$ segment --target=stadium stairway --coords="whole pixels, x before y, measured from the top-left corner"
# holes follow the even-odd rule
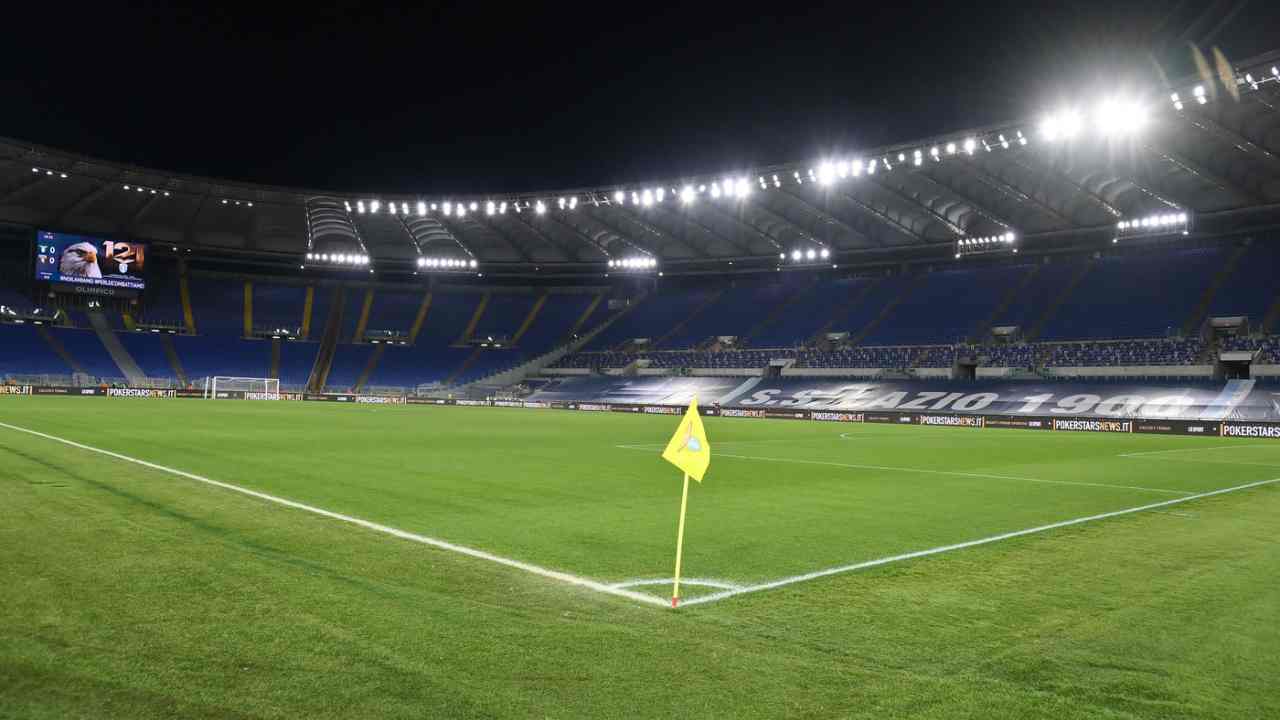
[[[1197,306],[1187,318],[1182,327],[1183,335],[1189,335],[1195,332],[1205,320],[1213,301],[1219,290],[1232,275],[1242,256],[1249,250],[1248,246],[1242,245],[1235,248],[1228,256],[1226,260],[1214,275],[1209,284],[1204,290]]]
[[[409,330],[409,335],[410,343],[415,343],[427,317],[430,308],[432,303],[433,295],[432,291],[426,291],[424,294],[418,310],[412,325]]]
[[[479,358],[483,351],[482,349],[476,347],[452,373],[446,377],[443,384],[447,386],[451,385],[469,369]]]
[[[548,293],[543,293],[537,299],[520,326],[510,340],[512,345],[518,345],[519,341],[526,333],[535,321],[545,305],[549,296]]]
[[[334,291],[333,301],[326,319],[325,328],[312,370],[307,382],[307,389],[312,392],[322,392],[328,379],[336,351],[342,324],[345,304],[345,288],[339,285]]]
[[[179,275],[179,292],[182,308],[182,313],[183,319],[187,332],[193,335],[197,333],[192,305],[189,279],[186,262],[180,257],[178,261]]]
[[[856,346],[890,316],[894,310],[908,298],[912,292],[924,282],[925,276],[921,275],[911,279],[896,296],[890,302],[886,304],[876,316],[854,336],[850,337],[850,344]]]
[[[1082,264],[1063,289],[1050,303],[1043,313],[1032,325],[1029,331],[1025,333],[1024,339],[1028,341],[1035,340],[1056,313],[1060,307],[1064,305],[1075,289],[1084,279],[1093,265],[1093,260]]]
[[[36,332],[61,360],[70,368],[73,373],[85,375],[89,374],[83,365],[80,364],[71,354],[59,339],[54,336],[46,326],[35,326]]]
[[[185,387],[189,382],[186,372],[174,345],[171,338],[167,335],[159,335],[162,348],[170,367],[181,384]]]
[[[840,319],[847,316],[862,303],[869,294],[882,282],[882,278],[875,278],[869,282],[865,283],[861,289],[853,294],[846,303],[835,306],[830,315],[814,335],[813,339],[825,339],[825,336]]]
[[[115,364],[127,380],[132,384],[144,384],[146,376],[134,359],[113,332],[105,315],[100,312],[89,312],[88,316],[90,324]]]
[[[372,374],[376,371],[377,366],[385,350],[386,346],[382,344],[375,346],[367,361],[365,366],[354,385],[354,390],[357,392],[361,391],[367,383]]]
[[[811,292],[819,285],[822,280],[821,276],[814,276],[809,282],[802,284],[780,302],[775,305],[765,316],[748,331],[744,337],[743,345],[749,346],[754,339],[777,323],[797,301]]]
[[[990,313],[979,323],[970,339],[973,342],[983,342],[996,321],[1012,306],[1015,301],[1037,276],[1040,270],[1041,265],[1033,265],[1024,275],[1018,283],[1010,288],[991,313]]]
[[[362,343],[368,326],[368,322],[371,310],[374,302],[375,294],[375,289],[371,287],[366,290],[363,301],[359,318],[351,342]]]
[[[709,293],[702,303],[698,305],[687,315],[656,340],[649,346],[655,349],[661,348],[664,342],[677,335],[692,321],[717,302],[716,301],[724,294],[724,288],[713,292]]]
[[[462,334],[457,339],[453,344],[456,347],[466,347],[474,334],[487,308],[491,297],[490,293],[486,292],[483,294]],[[476,359],[474,354],[464,362],[464,366],[467,366]],[[450,378],[456,377],[464,368],[458,368]]]
[[[300,333],[301,339],[305,341],[309,338],[310,329],[313,315],[315,296],[315,286],[311,285],[306,287]]]
[[[577,319],[567,333],[566,337],[572,338],[580,332],[589,319],[596,311],[600,304],[605,300],[605,293],[598,293],[584,311]]]
[[[538,373],[568,355],[579,351],[595,340],[597,336],[635,310],[648,295],[639,295],[615,313],[579,335],[578,331],[588,318],[592,316],[605,297],[602,292],[595,299],[584,314],[574,326],[574,331],[567,334],[568,341],[545,353],[513,368],[478,379],[463,386],[463,388],[478,386],[507,386],[516,384]]]
[[[242,335],[245,339],[253,337],[253,285],[252,281],[246,280],[243,286],[243,324]]]

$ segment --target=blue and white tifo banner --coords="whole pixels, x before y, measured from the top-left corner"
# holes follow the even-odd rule
[[[573,377],[554,382],[528,399],[543,402],[673,405],[685,405],[696,395],[703,406],[718,404],[727,408],[845,412],[896,412],[1086,418],[1117,418],[1280,422],[1280,386],[1256,386],[1253,380],[1223,382],[1159,384],[1014,381],[996,382],[864,381],[795,378],[635,377]]]

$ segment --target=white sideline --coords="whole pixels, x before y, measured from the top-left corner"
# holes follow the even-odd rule
[[[1274,478],[1135,507],[1068,520],[965,542],[871,560],[864,562],[830,568],[688,599],[682,603],[686,606],[714,602],[739,595],[767,590],[838,574],[969,548],[1056,529],[1169,506],[1204,498],[1248,489],[1280,482],[1280,478]]]
[[[1007,480],[1046,484],[1130,490],[1175,495],[1192,495],[1192,492],[1167,489],[1074,481],[1052,480],[994,474],[874,465],[763,456],[754,456],[726,453],[714,453],[718,457],[727,457],[760,461],[818,465],[850,468],[967,477]],[[633,450],[648,449],[625,445],[617,445],[614,447]]]
[[[239,493],[262,500],[356,525],[371,530],[433,547],[492,562],[546,578],[660,607],[668,607],[668,601],[651,595],[633,591],[583,577],[500,556],[484,551],[452,543],[309,505],[128,456],[26,428],[0,422],[0,427],[25,433],[181,477]]]

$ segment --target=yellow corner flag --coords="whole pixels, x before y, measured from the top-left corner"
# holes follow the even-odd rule
[[[710,446],[707,440],[697,405],[696,395],[684,416],[679,427],[667,445],[661,457],[701,483],[710,461]]]
[[[683,541],[689,484],[690,476],[700,482],[705,474],[710,462],[710,448],[697,406],[697,400],[695,395],[679,426],[663,453],[662,457],[683,471],[684,475],[681,505],[678,526],[677,543],[672,601],[672,608],[677,607],[681,572]]]

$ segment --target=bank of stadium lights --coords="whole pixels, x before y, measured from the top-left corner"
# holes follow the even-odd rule
[[[354,253],[324,253],[308,252],[305,257],[308,263],[326,264],[346,268],[367,267],[370,263],[369,255]]]
[[[157,195],[165,197],[171,197],[171,192],[135,185],[125,184],[121,186],[123,190],[144,194]],[[223,204],[227,204],[227,200],[223,200]]]
[[[68,174],[61,171],[57,171],[45,168],[35,167],[31,168],[33,174],[43,174],[48,177],[54,177],[60,179],[68,179]]]
[[[478,262],[474,259],[470,258],[430,257],[420,257],[416,260],[418,269],[433,270],[449,270],[456,271],[473,270],[478,267]]]
[[[610,259],[608,262],[608,268],[629,271],[647,271],[656,269],[658,265],[658,261],[654,258],[650,257],[632,257],[634,258]]]
[[[959,238],[955,242],[955,258],[958,259],[966,255],[973,254],[997,252],[1008,250],[1015,254],[1019,251],[1015,244],[1017,239],[1016,234],[1010,231],[998,235]]]
[[[1140,218],[1119,221],[1116,227],[1117,233],[1112,242],[1117,243],[1121,237],[1168,235],[1173,234],[1189,235],[1190,219],[1188,213],[1179,211],[1155,214]]]
[[[250,201],[244,201],[224,198],[220,201],[222,205],[244,206],[252,208],[254,204]],[[152,190],[150,194],[156,194],[156,190]]]
[[[829,261],[831,254],[830,249],[824,248],[793,249],[789,254],[784,252],[779,253],[779,260],[789,260],[793,263],[807,264],[820,262],[824,263]]]

